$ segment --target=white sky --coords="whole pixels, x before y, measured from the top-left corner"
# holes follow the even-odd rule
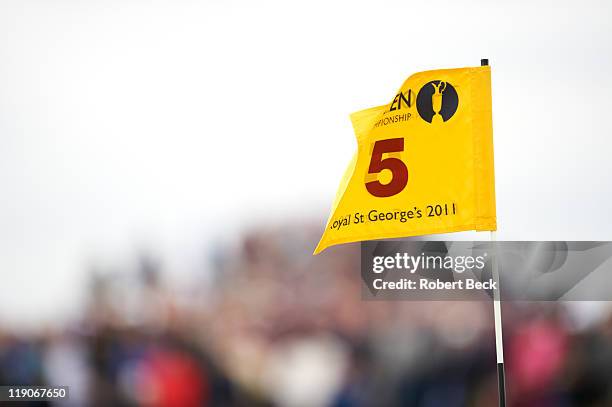
[[[493,71],[494,117],[499,239],[612,240],[611,146],[612,40],[610,1],[457,2],[259,1],[0,1],[0,324],[34,323],[67,318],[81,299],[86,266],[92,258],[126,259],[142,246],[158,250],[167,265],[180,274],[201,260],[204,241],[227,235],[261,215],[271,219],[311,216],[323,225],[336,188],[355,146],[348,113],[387,102],[410,73],[426,69],[477,65],[481,57],[489,57]]]

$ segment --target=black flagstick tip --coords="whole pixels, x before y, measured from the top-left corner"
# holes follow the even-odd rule
[[[481,59],[481,66],[488,66],[489,64],[489,60],[487,59]]]
[[[506,400],[505,377],[505,373],[504,363],[503,362],[497,364],[498,372],[498,380],[499,402],[499,406],[501,407],[505,407],[506,405]]]

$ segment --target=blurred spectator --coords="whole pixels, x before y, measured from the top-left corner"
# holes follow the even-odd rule
[[[80,320],[69,326],[32,334],[0,332],[0,384],[69,385],[70,399],[57,405],[76,406],[284,406],[288,407],[435,406],[493,406],[498,402],[491,304],[484,302],[453,302],[361,301],[358,245],[331,248],[319,257],[310,256],[319,232],[306,226],[299,228],[259,229],[247,234],[236,246],[217,246],[207,276],[180,291],[164,283],[164,269],[152,254],[142,255],[134,271],[121,273],[95,268],[91,275],[89,303]],[[504,303],[508,396],[510,406],[612,406],[612,315],[608,304]]]

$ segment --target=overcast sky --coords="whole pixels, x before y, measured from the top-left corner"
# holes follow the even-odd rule
[[[86,267],[93,259],[126,259],[142,246],[154,249],[174,271],[187,274],[201,258],[204,243],[228,235],[263,216],[269,219],[310,217],[324,225],[337,185],[356,145],[347,115],[356,110],[389,102],[407,75],[420,70],[478,65],[481,57],[489,57],[492,66],[499,239],[612,240],[611,145],[612,46],[611,1],[448,2],[268,1],[0,1],[0,274],[0,323],[36,323],[66,317],[81,300]]]

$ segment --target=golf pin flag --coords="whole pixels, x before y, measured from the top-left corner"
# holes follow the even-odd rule
[[[316,249],[315,255],[331,245],[358,241],[473,230],[480,231],[494,231],[496,226],[490,66],[435,70],[417,73],[407,79],[389,104],[353,113],[351,118],[357,141],[357,150],[341,182],[323,235]]]

